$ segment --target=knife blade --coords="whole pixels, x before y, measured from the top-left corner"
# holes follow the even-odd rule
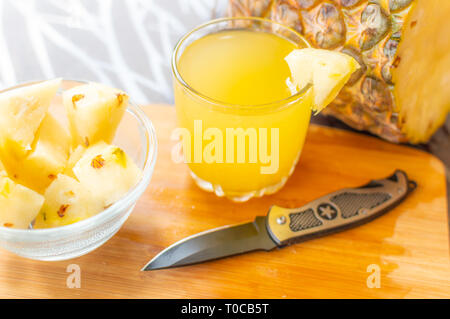
[[[162,251],[143,267],[143,271],[185,266],[235,255],[258,250],[268,251],[352,228],[368,222],[384,214],[402,202],[417,186],[416,182],[409,180],[406,173],[397,169],[393,174],[384,179],[371,181],[365,185],[355,188],[346,188],[321,197],[299,208],[284,208],[277,206],[272,206],[266,216],[257,216],[254,221],[236,225],[221,227],[193,235],[177,242]]]

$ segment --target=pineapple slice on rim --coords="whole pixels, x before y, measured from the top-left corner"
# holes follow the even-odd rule
[[[37,131],[49,108],[51,101],[59,88],[61,83],[61,79],[55,79],[13,89],[0,93],[0,158],[10,157],[16,159],[23,157],[30,151]]]
[[[44,202],[44,197],[41,195],[26,187],[16,183],[14,181],[0,173],[0,226],[10,228],[27,229],[32,221],[36,218]]]
[[[233,17],[250,16],[263,17],[286,25],[294,29],[306,38],[313,47],[338,51],[351,55],[360,63],[361,69],[353,75],[332,104],[324,110],[325,114],[334,116],[357,130],[365,130],[394,143],[407,142],[416,144],[426,142],[446,120],[450,120],[450,90],[446,89],[449,83],[450,57],[450,24],[448,20],[450,13],[450,1],[410,0],[229,0],[228,15]]]
[[[351,56],[338,52],[320,49],[306,48],[302,49],[297,49],[291,52],[285,59],[290,68],[292,76],[292,81],[296,88],[301,89],[310,83],[314,94],[314,100],[313,111],[319,112],[332,102],[350,78],[353,73],[360,67],[358,62]]]

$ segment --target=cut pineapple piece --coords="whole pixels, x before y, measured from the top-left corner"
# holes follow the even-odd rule
[[[60,125],[56,119],[49,114],[47,114],[36,134],[36,139],[30,153],[23,159],[14,161],[9,158],[4,163],[9,174],[13,179],[26,186],[42,194],[48,186],[65,167],[68,159],[70,147],[70,137],[64,128]]]
[[[293,84],[300,90],[310,83],[314,93],[314,103],[313,110],[319,112],[334,100],[340,91],[350,78],[353,73],[359,68],[359,64],[355,59],[348,55],[338,52],[319,49],[307,48],[293,51],[285,58],[290,68],[292,76]]]
[[[0,94],[0,158],[7,157],[19,158],[24,156],[31,148],[32,143],[35,137],[35,134],[44,118],[52,99],[55,95],[61,84],[61,79],[55,79],[6,91]]]
[[[6,170],[2,162],[0,160],[0,180],[3,177],[8,177],[7,171]]]
[[[428,141],[433,133],[444,123],[450,111],[450,92],[448,88],[450,84],[450,26],[449,20],[450,10],[450,1],[419,1],[416,8],[411,13],[405,23],[410,26],[402,31],[403,38],[398,47],[395,66],[392,76],[395,87],[393,91],[395,98],[395,102],[399,107],[399,116],[403,124],[402,131],[412,143],[423,143]]]
[[[7,177],[0,175],[0,226],[12,228],[27,229],[32,221],[36,218],[44,202],[44,197],[30,189],[16,183]]]
[[[106,207],[119,199],[133,187],[136,185],[141,175],[141,171],[122,149],[113,145],[96,145],[88,149],[77,163],[73,169],[74,172],[81,184],[91,191],[95,197],[101,199]]]
[[[66,167],[62,173],[73,178],[76,178],[73,172],[73,168],[75,165],[81,158],[84,153],[86,149],[86,147],[82,145],[78,145],[70,154]]]
[[[329,107],[324,110],[325,114],[334,116],[355,129],[368,131],[392,142],[407,142],[418,143],[427,142],[431,136],[442,124],[450,111],[450,90],[446,89],[449,83],[450,57],[450,24],[448,20],[450,13],[450,1],[402,0],[230,0],[229,15],[236,17],[254,15],[267,18],[286,25],[296,30],[304,36],[313,47],[341,51],[354,57],[361,64],[361,69],[353,74],[348,83]]]
[[[76,164],[81,158],[84,154],[88,148],[87,148],[83,145],[78,145],[76,149],[74,149],[71,153],[66,167],[64,171],[64,174],[74,178],[76,178],[75,173],[74,175],[73,169]],[[90,147],[89,146],[89,151],[94,153],[99,152],[108,146],[108,144],[102,141],[99,142],[95,144]]]
[[[2,162],[0,160],[0,177],[3,176],[7,176],[7,173],[5,168]]]
[[[88,84],[75,87],[63,93],[63,101],[68,113],[74,148],[80,144],[87,146],[92,145],[100,141],[111,143],[114,137],[116,130],[128,104],[128,96],[122,91],[99,84],[95,83]]]
[[[98,213],[103,210],[103,206],[101,202],[93,197],[91,193],[77,181],[71,177],[60,174],[53,183],[49,186],[45,192],[45,202],[35,221],[33,228],[37,229],[42,228],[48,228],[68,225],[90,217]]]

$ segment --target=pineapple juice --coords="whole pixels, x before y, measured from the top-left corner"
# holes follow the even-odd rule
[[[297,93],[289,84],[290,70],[284,58],[293,50],[299,48],[297,44],[281,36],[269,32],[237,29],[222,31],[208,34],[187,45],[175,63],[175,99],[179,127],[186,129],[190,134],[182,134],[185,160],[200,187],[237,200],[245,200],[251,197],[273,192],[281,188],[294,168],[302,148],[310,118],[312,99],[312,90]]]

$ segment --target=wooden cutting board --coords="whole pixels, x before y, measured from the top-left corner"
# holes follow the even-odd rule
[[[185,164],[174,164],[169,157],[174,142],[170,140],[170,132],[176,126],[174,108],[163,106],[147,106],[146,111],[156,128],[159,146],[157,163],[151,184],[121,230],[104,245],[86,256],[63,262],[42,262],[23,259],[5,251],[0,251],[0,297],[77,298],[286,298],[355,298],[450,297],[450,263],[445,171],[440,161],[431,155],[411,148],[395,145],[370,137],[336,129],[311,125],[303,153],[295,172],[283,189],[274,195],[238,204],[198,189],[191,179]],[[362,185],[372,178],[384,178],[397,168],[405,170],[419,185],[416,191],[402,204],[386,215],[368,224],[348,231],[270,252],[256,252],[189,267],[148,272],[139,271],[147,261],[167,246],[184,237],[215,227],[251,220],[257,215],[264,215],[272,204],[288,207],[297,207],[325,194],[342,188]],[[65,283],[69,275],[67,269],[70,264],[78,264],[81,270],[81,288],[68,288]],[[373,272],[367,272],[369,266],[380,269],[380,288],[369,288],[366,281]]]

